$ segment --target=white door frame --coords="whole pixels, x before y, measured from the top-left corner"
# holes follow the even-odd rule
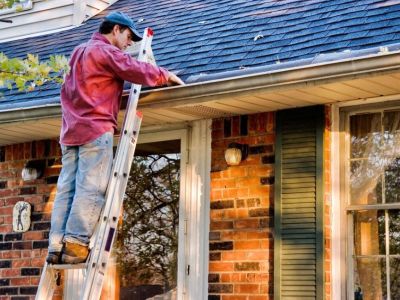
[[[146,143],[180,139],[181,143],[181,168],[180,197],[181,201],[179,215],[178,260],[178,276],[177,285],[178,289],[177,300],[196,299],[206,299],[208,292],[208,271],[209,219],[210,170],[211,166],[211,120],[201,120],[192,122],[184,128],[180,129],[172,129],[164,131],[159,130],[152,132],[147,130],[139,135],[138,143]]]

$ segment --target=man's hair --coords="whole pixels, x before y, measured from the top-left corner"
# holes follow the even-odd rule
[[[128,29],[128,26],[123,25],[112,22],[106,20],[102,22],[99,28],[99,33],[104,34],[106,34],[111,33],[115,25],[119,25],[120,29],[120,32],[122,32],[126,29]]]

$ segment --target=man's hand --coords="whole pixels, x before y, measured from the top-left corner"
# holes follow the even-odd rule
[[[173,73],[171,72],[169,72],[168,82],[167,84],[168,86],[175,85],[185,85],[185,83],[177,76]]]

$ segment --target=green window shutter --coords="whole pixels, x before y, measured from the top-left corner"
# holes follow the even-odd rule
[[[324,190],[323,153],[324,106],[314,106],[305,108],[278,111],[276,121],[275,187],[274,228],[274,300],[295,300],[324,299],[323,228],[323,194]]]

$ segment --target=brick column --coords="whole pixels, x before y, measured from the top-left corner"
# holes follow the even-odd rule
[[[240,300],[273,299],[273,241],[272,237],[273,225],[274,146],[275,138],[275,113],[261,113],[258,114],[214,120],[212,128],[211,202],[210,218],[209,299],[216,300]],[[249,145],[249,156],[238,166],[227,166],[224,159],[224,152],[230,142],[237,142]]]

